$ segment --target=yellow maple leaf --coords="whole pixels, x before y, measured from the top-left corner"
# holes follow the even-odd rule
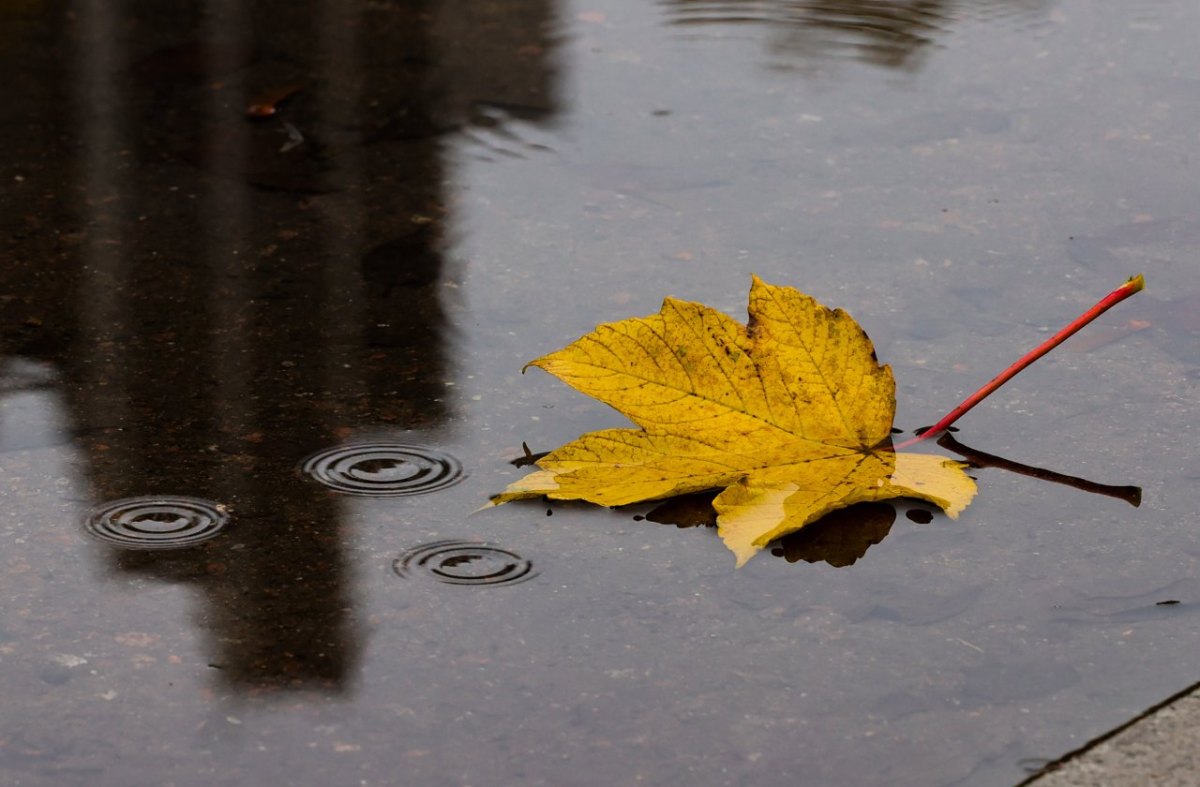
[[[895,408],[894,381],[890,367],[878,363],[870,339],[846,312],[829,309],[793,288],[770,285],[753,277],[747,326],[705,305],[666,298],[659,314],[602,325],[565,348],[531,362],[582,392],[616,408],[641,428],[589,432],[538,460],[539,468],[491,499],[494,504],[538,496],[616,506],[708,490],[723,490],[714,498],[719,533],[740,566],[767,543],[816,520],[828,512],[860,502],[909,497],[930,501],[955,518],[977,492],[962,463],[934,455],[892,451],[890,435]]]

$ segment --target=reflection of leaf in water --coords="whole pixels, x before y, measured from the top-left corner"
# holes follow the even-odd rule
[[[533,465],[540,459],[547,455],[550,452],[532,452],[529,448],[527,443],[522,442],[523,456],[509,461],[511,465],[518,468]]]
[[[834,567],[844,567],[852,565],[865,554],[869,547],[879,543],[888,535],[896,514],[894,507],[885,503],[864,503],[836,511],[777,541],[771,553],[792,563],[803,560],[808,563],[825,562]],[[668,499],[646,514],[643,519],[662,524],[669,524],[681,528],[701,526],[716,527],[717,515],[712,503],[715,493],[707,492]]]
[[[771,550],[772,554],[793,563],[802,560],[809,563],[825,562],[834,567],[852,566],[872,546],[881,542],[889,533],[896,516],[895,507],[885,503],[864,503],[833,512],[799,531],[787,535]]]
[[[947,432],[937,439],[939,445],[964,457],[973,468],[994,467],[1046,481],[1063,484],[1090,493],[1103,495],[1123,500],[1136,508],[1141,505],[1142,491],[1140,487],[1129,485],[1108,485],[1021,463],[971,448],[959,442],[951,433]]]
[[[716,492],[705,492],[700,494],[683,495],[669,499],[660,504],[645,515],[644,519],[661,524],[670,524],[680,528],[703,526],[717,527],[717,514],[712,504]]]

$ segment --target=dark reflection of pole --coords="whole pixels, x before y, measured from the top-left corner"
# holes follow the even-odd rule
[[[327,297],[322,270],[343,264],[339,255],[318,253],[291,260],[262,255],[296,205],[285,193],[258,196],[243,183],[206,174],[222,167],[256,166],[253,137],[229,97],[211,86],[219,79],[233,81],[250,60],[250,44],[239,42],[240,21],[223,2],[210,9],[205,40],[177,45],[171,31],[186,35],[203,21],[146,2],[129,15],[173,44],[129,70],[108,67],[98,72],[119,89],[126,112],[109,152],[125,174],[109,200],[117,219],[106,237],[108,254],[88,253],[82,261],[110,297],[104,309],[78,309],[79,339],[61,359],[73,384],[68,395],[83,437],[95,498],[104,500],[146,494],[189,494],[229,504],[235,521],[224,536],[201,547],[177,552],[110,552],[117,570],[195,584],[208,601],[197,620],[213,634],[217,675],[233,685],[342,689],[358,648],[347,612],[352,606],[335,502],[325,490],[303,482],[292,469],[304,451],[326,444],[350,416],[322,399],[328,370],[356,357],[361,348],[330,341],[318,316]],[[202,170],[164,157],[180,139],[185,127]],[[122,41],[130,53],[144,41]]]
[[[107,552],[114,570],[196,585],[205,601],[196,619],[212,635],[214,675],[234,687],[345,689],[359,649],[338,496],[295,472],[301,457],[350,437],[390,429],[437,428],[453,411],[444,383],[451,376],[442,296],[448,275],[445,135],[473,122],[478,106],[515,108],[522,120],[541,121],[554,113],[549,54],[550,0],[520,0],[489,8],[454,0],[351,6],[330,1],[253,4],[215,0],[200,8],[153,0],[108,4],[85,0],[85,20],[69,34],[76,65],[75,122],[84,143],[77,176],[87,190],[76,210],[82,249],[71,249],[48,287],[34,252],[2,274],[46,318],[38,333],[55,339],[32,344],[6,330],[4,351],[30,353],[58,365],[95,500],[154,494],[206,497],[230,507],[233,521],[221,536],[198,547],[170,552]],[[255,96],[294,84],[275,116],[252,122],[242,113]]]
[[[957,441],[948,431],[937,439],[938,445],[962,456],[974,467],[994,467],[1045,481],[1062,484],[1091,493],[1108,496],[1123,500],[1136,507],[1140,505],[1142,490],[1136,486],[1120,486],[1108,485],[1040,468],[1030,466],[970,448]]]

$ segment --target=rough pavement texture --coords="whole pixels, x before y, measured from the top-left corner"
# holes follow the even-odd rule
[[[1167,705],[1099,744],[1064,763],[1061,767],[1027,783],[1037,787],[1095,787],[1099,785],[1106,787],[1195,787],[1200,784],[1200,687],[1180,699]]]

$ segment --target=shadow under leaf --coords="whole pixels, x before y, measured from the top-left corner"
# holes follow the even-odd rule
[[[896,517],[896,509],[888,503],[871,502],[859,504],[835,511],[778,540],[771,550],[771,554],[793,563],[803,560],[808,563],[824,562],[834,567],[848,567],[865,555],[870,547],[881,542],[889,533]]]
[[[879,543],[887,536],[896,517],[896,509],[888,503],[863,503],[835,511],[772,543],[771,554],[793,563],[801,561],[810,563],[825,562],[834,567],[852,566],[872,546]],[[712,505],[716,492],[707,492],[676,497],[664,501],[639,519],[684,528],[703,526],[716,527],[717,514]]]

